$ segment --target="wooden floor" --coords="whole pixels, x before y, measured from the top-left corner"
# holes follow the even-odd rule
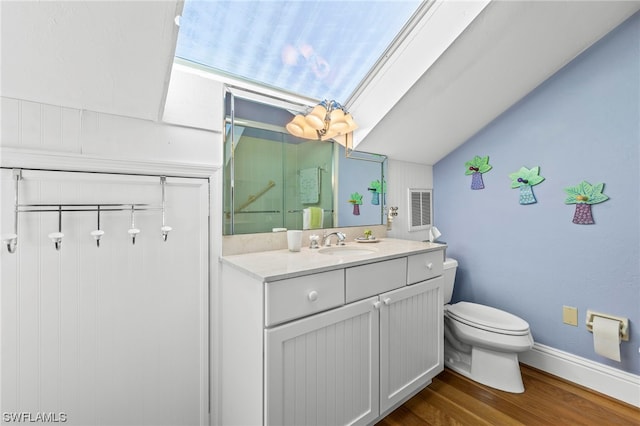
[[[474,382],[448,369],[435,378],[430,385],[378,423],[379,426],[445,425],[541,425],[564,426],[591,425],[595,426],[622,425],[640,425],[640,409],[586,389],[525,365],[521,365],[525,392],[521,394],[514,394],[493,389]]]

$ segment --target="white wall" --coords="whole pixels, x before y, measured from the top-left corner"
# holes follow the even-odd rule
[[[433,168],[430,166],[402,161],[390,159],[388,160],[387,199],[387,205],[390,207],[398,207],[398,216],[396,216],[392,224],[392,229],[387,232],[389,237],[407,239],[420,241],[428,239],[427,231],[417,231],[409,232],[408,188],[433,189]],[[434,194],[434,199],[437,203],[437,194]],[[437,217],[434,222],[437,226]]]
[[[0,104],[2,121],[0,137],[0,147],[24,150],[34,150],[62,154],[73,154],[88,158],[97,157],[121,160],[171,163],[213,168],[222,164],[221,152],[216,146],[220,141],[220,133],[96,112],[3,97]]]
[[[45,234],[56,230],[55,217],[42,217],[46,224],[35,224],[32,236],[27,222],[19,229],[20,247],[15,255],[2,252],[2,386],[2,411],[63,411],[68,414],[68,424],[208,424],[208,405],[216,412],[216,401],[210,401],[208,365],[212,365],[212,389],[216,382],[215,364],[207,356],[215,357],[215,335],[211,336],[213,351],[209,353],[208,319],[215,320],[217,301],[215,290],[209,306],[207,290],[217,275],[217,258],[221,251],[219,176],[222,159],[222,133],[31,101],[2,97],[0,101],[0,166],[5,167],[198,177],[206,189],[195,198],[178,197],[170,191],[168,204],[174,213],[168,246],[153,242],[146,250],[140,241],[134,247],[126,240],[128,216],[119,218],[121,226],[108,233],[119,237],[122,247],[110,249],[110,260],[92,273],[90,268],[97,252],[87,230],[65,215],[63,232],[69,236],[62,251],[57,253]],[[13,232],[13,194],[10,170],[2,170],[1,234]],[[157,201],[159,187],[136,192],[135,185],[110,185],[102,186],[121,202],[145,202],[137,194]],[[54,202],[84,202],[90,194],[102,203],[101,190],[70,190],[38,190],[37,194],[55,197]],[[175,264],[186,252],[199,266]],[[197,283],[190,286],[182,267],[197,275]],[[156,251],[169,247],[178,251],[167,259]],[[73,271],[86,271],[93,281],[74,275]],[[46,271],[52,271],[51,280],[41,281]],[[82,219],[84,224],[93,226],[94,217]],[[107,278],[100,278],[99,271],[110,271]],[[152,238],[154,231],[148,228],[142,232]],[[190,232],[188,240],[179,237],[185,231]],[[191,321],[187,327],[195,334],[185,331],[185,319]],[[222,100],[222,84],[218,84],[220,104]],[[67,198],[57,201],[56,195],[65,193]],[[37,257],[26,257],[27,249]],[[9,349],[21,345],[18,352]],[[130,253],[137,248],[142,254]],[[179,395],[170,396],[179,388]]]

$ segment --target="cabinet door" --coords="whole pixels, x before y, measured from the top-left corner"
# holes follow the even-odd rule
[[[379,357],[379,314],[375,306],[378,298],[374,297],[336,309],[277,327],[265,331],[266,352],[265,367],[265,425],[335,425],[371,423],[379,414]]]
[[[433,377],[443,370],[443,297],[442,293],[443,277],[438,277],[417,284],[380,295],[382,303],[380,311],[380,410],[382,414],[393,406],[429,383]]]

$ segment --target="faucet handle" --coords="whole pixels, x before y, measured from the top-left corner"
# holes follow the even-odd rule
[[[345,245],[344,241],[346,237],[346,234],[342,232],[338,231],[330,233],[324,233],[323,238],[324,246],[329,248],[330,244],[330,238],[332,235],[336,235],[337,239],[337,244],[340,245]]]

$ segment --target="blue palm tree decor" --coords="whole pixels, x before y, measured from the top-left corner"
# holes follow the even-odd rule
[[[376,180],[371,182],[368,188],[368,190],[372,192],[372,196],[371,203],[373,205],[379,205],[380,203],[380,193],[381,193],[383,189],[383,184],[379,181],[381,180]]]
[[[512,173],[509,176],[512,181],[511,188],[520,188],[519,203],[523,205],[532,204],[536,203],[537,201],[533,192],[533,186],[542,182],[545,178],[539,175],[539,167],[537,166],[530,169],[525,168],[527,167],[522,167],[518,172]]]
[[[465,175],[472,175],[471,190],[477,190],[484,189],[484,184],[482,174],[488,172],[493,167],[488,163],[489,159],[488,155],[484,157],[476,156],[471,160],[465,163]]]

